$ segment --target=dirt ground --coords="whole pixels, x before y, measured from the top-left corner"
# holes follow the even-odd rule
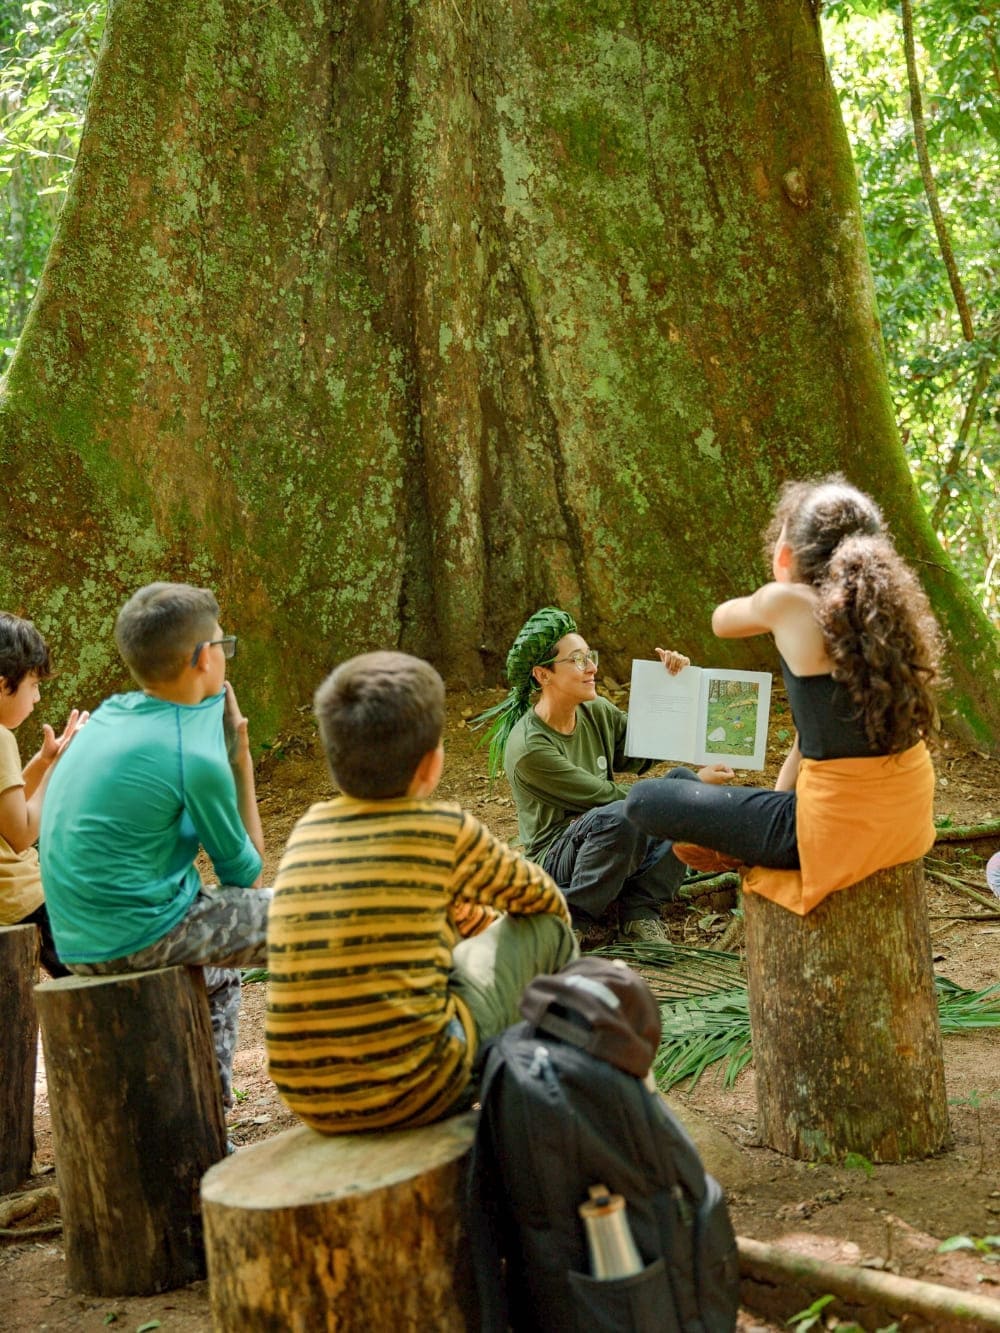
[[[712,1139],[713,1168],[727,1190],[737,1233],[788,1246],[810,1256],[882,1269],[1000,1298],[1000,1250],[939,1252],[939,1243],[957,1235],[980,1239],[1000,1232],[1000,1030],[944,1039],[953,1141],[938,1157],[913,1165],[852,1169],[796,1163],[757,1145],[753,1068],[747,1068],[730,1090],[711,1069],[692,1092],[676,1088],[670,1096],[679,1109],[697,1113]],[[59,1233],[0,1243],[0,1330],[149,1330],[206,1333],[211,1329],[206,1282],[152,1298],[81,1297],[67,1291]],[[306,712],[296,730],[278,739],[259,764],[258,787],[268,846],[267,875],[272,877],[287,834],[309,803],[333,793]],[[931,876],[927,880],[935,965],[940,973],[968,988],[981,988],[1000,980],[1000,919],[962,920],[983,909],[957,888]],[[488,789],[484,754],[465,720],[501,696],[494,690],[450,697],[442,796],[463,803],[502,837],[516,839],[516,817],[505,782]],[[269,1136],[296,1123],[280,1103],[266,1074],[263,1040],[264,985],[246,987],[240,1044],[234,1068],[238,1103],[228,1120],[231,1137],[238,1146]],[[937,756],[939,817],[956,827],[1000,818],[1000,762],[957,742],[944,742]],[[675,904],[666,909],[666,921],[675,940],[706,946],[716,942],[730,919],[727,911]],[[983,886],[983,860],[1000,846],[1000,839],[940,844],[933,856],[953,862],[950,873]],[[36,1172],[29,1187],[53,1183],[53,1161],[44,1072],[40,1072],[36,1106]],[[789,721],[780,690],[773,701],[769,781],[774,779]],[[765,1333],[782,1325],[743,1311],[740,1333]],[[624,706],[625,692],[605,679],[604,691]],[[754,773],[738,781],[761,781]]]

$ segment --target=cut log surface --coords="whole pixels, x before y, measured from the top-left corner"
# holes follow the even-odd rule
[[[38,1028],[33,989],[38,979],[38,932],[33,924],[0,927],[0,1195],[13,1191],[30,1175],[33,1149],[33,1120]]]
[[[837,1160],[853,1151],[873,1162],[898,1162],[926,1157],[941,1148],[948,1134],[943,1058],[921,862],[914,862],[881,871],[856,885],[831,895],[803,918],[757,895],[745,894],[747,973],[761,1141],[799,1160]]]
[[[185,1284],[205,1275],[198,1187],[203,1172],[226,1153],[225,1126],[208,1009],[201,969],[177,968],[104,977],[69,977],[41,984],[35,992],[43,1036],[57,1176],[62,1204],[68,1284],[72,1290],[103,1295],[149,1294]]]
[[[477,1328],[471,1262],[464,1224],[465,1173],[476,1119],[469,1113],[418,1130],[325,1137],[303,1126],[242,1150],[210,1170],[201,1186],[213,1323],[219,1331],[303,1333],[433,1329],[437,1333]]]

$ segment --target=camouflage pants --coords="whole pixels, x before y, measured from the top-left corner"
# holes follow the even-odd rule
[[[215,1051],[222,1087],[224,1106],[233,1106],[232,1065],[238,1034],[241,967],[266,964],[266,926],[272,890],[214,886],[202,888],[183,919],[158,941],[130,955],[98,963],[69,963],[72,973],[88,976],[109,975],[180,965],[202,965],[208,997]]]

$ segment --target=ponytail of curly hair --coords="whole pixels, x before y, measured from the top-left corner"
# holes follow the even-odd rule
[[[882,514],[876,503],[837,474],[815,482],[792,482],[784,487],[768,532],[771,547],[782,535],[794,554],[797,579],[814,587],[818,595],[816,616],[834,667],[832,675],[847,688],[871,746],[880,753],[898,753],[929,735],[938,727],[934,688],[938,678],[939,632],[924,592],[884,531]]]

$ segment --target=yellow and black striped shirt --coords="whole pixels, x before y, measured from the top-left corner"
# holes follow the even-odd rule
[[[467,1085],[476,1051],[476,1036],[468,1010],[447,987],[456,933],[452,912],[462,902],[488,905],[513,914],[555,913],[569,920],[563,898],[549,875],[499,842],[475,817],[445,802],[412,798],[368,802],[344,796],[314,805],[294,828],[278,869],[268,931],[269,979],[266,1030],[269,1071],[284,1101],[307,1124],[326,1134],[428,1123],[454,1107]]]

